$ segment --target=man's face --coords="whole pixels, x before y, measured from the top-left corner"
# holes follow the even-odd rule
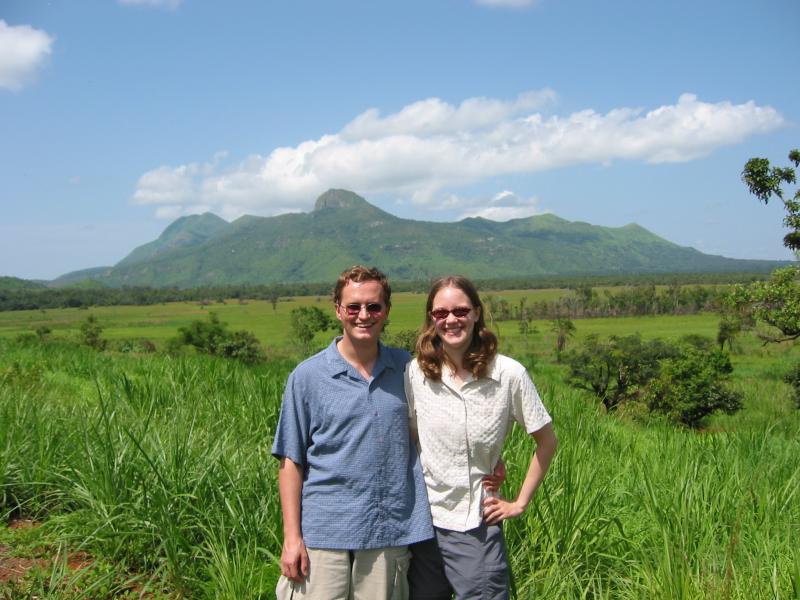
[[[343,334],[351,343],[361,345],[368,343],[377,343],[389,311],[384,302],[383,295],[383,288],[379,282],[370,280],[362,282],[355,282],[349,281],[342,290],[340,304],[336,308],[337,318],[342,322]]]

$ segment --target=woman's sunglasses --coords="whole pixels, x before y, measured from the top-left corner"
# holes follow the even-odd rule
[[[431,311],[430,313],[433,318],[438,321],[446,319],[451,313],[457,318],[463,318],[467,316],[473,308],[463,307],[457,307],[451,310],[443,308],[438,308]]]

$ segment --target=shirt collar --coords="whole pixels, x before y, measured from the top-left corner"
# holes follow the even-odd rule
[[[353,366],[344,359],[337,348],[337,344],[343,337],[338,335],[325,350],[324,353],[329,370],[329,376],[334,377],[343,373],[347,373],[350,369],[355,370]],[[405,364],[398,366],[396,358],[388,348],[379,341],[378,346],[378,355],[373,370],[373,380],[383,371],[389,369],[395,371],[399,368],[403,369]]]
[[[502,371],[495,356],[489,364],[487,370],[487,374],[481,379],[490,379],[498,383],[501,383]],[[454,389],[457,389],[453,382],[452,378],[449,373],[449,369],[443,366],[442,371],[442,381]],[[470,379],[463,384],[466,385],[476,380],[470,376]]]
[[[502,374],[500,367],[497,360],[497,355],[494,356],[488,366],[487,371],[486,377],[500,383]]]

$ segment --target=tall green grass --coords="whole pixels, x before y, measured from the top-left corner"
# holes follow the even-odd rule
[[[61,544],[86,551],[116,565],[121,578],[187,598],[271,598],[277,576],[281,532],[275,461],[269,454],[283,387],[293,363],[279,362],[250,368],[203,356],[180,357],[114,355],[59,342],[42,343],[0,340],[0,510],[6,514],[22,514],[44,520]],[[544,484],[524,516],[505,524],[518,598],[800,598],[800,417],[770,378],[740,380],[752,395],[752,410],[764,416],[725,422],[700,434],[662,424],[635,425],[602,413],[588,396],[563,384],[559,368],[539,361],[533,376],[554,418],[560,449]],[[503,454],[510,470],[505,492],[512,494],[518,488],[534,447],[531,439],[515,428]],[[86,592],[89,597],[114,597],[112,592]],[[769,404],[781,405],[772,412],[759,410]],[[114,590],[125,588],[117,579]]]

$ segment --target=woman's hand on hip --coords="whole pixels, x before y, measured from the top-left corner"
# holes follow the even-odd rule
[[[519,505],[515,502],[496,497],[486,497],[483,502],[483,518],[486,523],[490,525],[498,524],[502,521],[510,518],[514,518],[524,513],[525,507]]]

